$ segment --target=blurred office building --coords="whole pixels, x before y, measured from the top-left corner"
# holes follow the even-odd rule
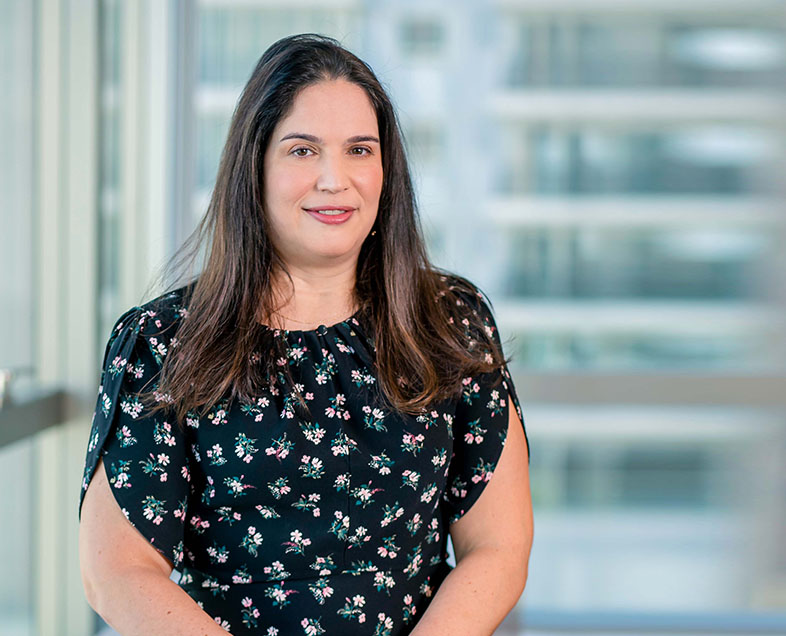
[[[786,634],[786,210],[783,181],[786,147],[786,12],[781,0],[405,0],[374,2],[355,0],[138,0],[39,0],[29,3],[0,0],[0,49],[13,64],[3,71],[13,99],[2,101],[0,181],[9,194],[0,213],[0,301],[0,367],[20,370],[10,381],[33,397],[0,411],[0,424],[22,432],[0,435],[0,476],[20,487],[2,492],[0,634],[94,634],[107,628],[83,601],[76,551],[78,488],[91,414],[64,408],[73,395],[92,395],[109,329],[122,311],[139,302],[158,266],[179,247],[205,212],[235,102],[262,52],[278,38],[301,31],[333,35],[371,65],[395,101],[408,147],[424,227],[435,264],[468,276],[489,294],[509,356],[530,439],[535,535],[527,588],[499,634]],[[79,331],[85,306],[93,329]],[[45,413],[48,424],[34,423],[29,413]],[[94,105],[81,112],[86,90]]]

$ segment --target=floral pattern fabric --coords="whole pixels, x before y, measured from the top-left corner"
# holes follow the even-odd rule
[[[294,388],[274,384],[248,402],[219,402],[206,415],[189,414],[181,430],[167,410],[148,416],[136,394],[152,388],[168,350],[177,345],[176,326],[188,316],[182,288],[126,312],[117,321],[108,341],[84,467],[79,510],[100,456],[112,491],[127,520],[182,574],[178,584],[218,623],[233,634],[361,634],[390,636],[410,633],[450,571],[446,544],[449,527],[470,509],[492,476],[506,439],[510,402],[524,423],[516,392],[506,364],[494,372],[463,379],[461,397],[436,404],[415,417],[384,409],[375,373],[373,340],[356,315],[338,324],[309,331],[276,331],[273,336],[286,339],[287,360],[308,404],[312,418],[302,418],[295,407]],[[492,313],[481,297],[462,297],[467,310],[481,313],[489,333],[499,340]]]

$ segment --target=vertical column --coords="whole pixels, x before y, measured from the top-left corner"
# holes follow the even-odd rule
[[[36,6],[36,59],[37,63],[36,118],[36,278],[36,366],[40,382],[62,386],[82,404],[93,378],[97,237],[97,73],[98,0],[40,0]],[[76,512],[84,446],[90,424],[82,407],[67,415],[72,420],[41,434],[35,441],[34,464],[32,468],[35,532],[33,565],[37,631],[41,636],[91,632],[92,613],[83,596],[78,556],[78,526]]]

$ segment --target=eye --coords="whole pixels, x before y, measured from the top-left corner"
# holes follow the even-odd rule
[[[297,154],[301,151],[311,151],[311,149],[307,147],[297,147],[292,150],[290,154],[293,154],[298,157],[303,157],[308,156],[305,154]]]
[[[356,146],[351,149],[352,153],[356,155],[357,156],[363,156],[373,154],[371,149],[367,147],[363,146]],[[362,153],[355,153],[356,150],[366,151]]]

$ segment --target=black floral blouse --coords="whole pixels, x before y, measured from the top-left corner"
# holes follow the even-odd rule
[[[464,378],[461,398],[436,404],[416,417],[383,409],[375,375],[373,341],[356,315],[335,325],[304,331],[276,330],[274,336],[287,339],[288,361],[308,403],[313,421],[299,419],[291,392],[274,386],[247,403],[218,404],[204,416],[189,415],[182,433],[171,416],[147,415],[136,395],[158,372],[169,349],[176,346],[176,324],[187,315],[182,287],[121,315],[109,338],[86,457],[78,511],[100,456],[112,491],[127,519],[182,573],[178,583],[223,628],[235,635],[360,634],[391,636],[410,633],[451,569],[446,548],[448,528],[474,504],[492,475],[506,439],[510,399],[524,422],[514,385],[505,364],[497,372]],[[479,297],[465,298],[467,311],[479,311],[499,344],[495,322],[487,304]]]

